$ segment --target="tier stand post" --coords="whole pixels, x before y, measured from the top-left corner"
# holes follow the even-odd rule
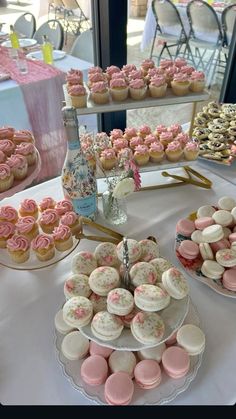
[[[197,103],[199,102],[193,102],[192,112],[190,126],[189,130],[189,134],[190,138],[192,136],[194,121],[195,116],[197,107]]]

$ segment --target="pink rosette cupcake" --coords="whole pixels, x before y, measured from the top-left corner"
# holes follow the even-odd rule
[[[103,169],[108,170],[112,169],[116,164],[117,158],[116,159],[116,154],[114,149],[106,149],[101,152],[100,161],[102,165]]]
[[[30,255],[30,243],[28,239],[25,236],[21,235],[14,234],[11,238],[7,240],[7,247],[8,253],[13,261],[17,263],[23,263],[27,261],[29,259]]]
[[[142,137],[140,136],[135,136],[137,137],[133,137],[130,141],[130,145],[129,143],[131,149],[133,150],[139,145],[143,145],[144,142]]]
[[[151,128],[147,125],[145,124],[141,126],[138,130],[138,136],[142,137],[144,140],[146,137],[146,136],[151,134]]]
[[[129,89],[127,85],[125,80],[122,78],[115,78],[110,80],[110,92],[113,100],[116,101],[122,101],[127,99],[128,95]]]
[[[114,130],[110,131],[110,138],[112,143],[113,143],[115,139],[121,138],[123,135],[123,131],[120,129],[112,129]]]
[[[168,87],[171,87],[171,82],[173,79],[174,75],[178,73],[179,71],[179,69],[173,65],[172,67],[167,67],[169,68],[165,69],[165,79]]]
[[[143,74],[141,70],[132,70],[129,74],[128,79],[130,80],[128,81],[139,79],[144,79],[143,76]]]
[[[0,221],[0,248],[6,248],[7,242],[7,240],[13,236],[15,231],[15,225],[9,222],[5,221]]]
[[[57,209],[46,209],[41,215],[39,219],[39,224],[44,233],[49,234],[50,234],[53,232],[54,228],[58,226],[59,224],[59,216],[56,210]]]
[[[34,238],[31,244],[32,249],[34,252],[39,261],[45,261],[49,260],[53,258],[55,254],[55,248],[54,241],[53,237],[46,234],[40,234]]]
[[[14,132],[13,141],[15,144],[16,145],[17,145],[23,142],[32,143],[34,144],[35,142],[34,138],[31,132],[31,131],[24,129],[20,130],[18,130]]]
[[[8,164],[11,169],[15,179],[18,180],[23,180],[27,175],[28,170],[28,166],[27,159],[23,156],[19,154],[15,154],[13,155],[7,159],[6,163]]]
[[[15,129],[11,127],[7,126],[5,127],[1,127],[0,130],[0,140],[5,139],[7,139],[12,140],[14,135]]]
[[[175,140],[180,142],[182,148],[184,148],[186,144],[190,141],[190,138],[188,134],[182,132],[178,134],[175,138]]]
[[[158,67],[154,67],[154,68],[149,69],[146,77],[145,78],[145,79],[147,83],[148,84],[149,84],[152,77],[160,76],[164,75],[164,69]]]
[[[146,97],[147,87],[143,79],[133,79],[135,80],[130,80],[129,89],[131,98],[134,100],[141,100],[145,98]]]
[[[133,64],[126,64],[125,66],[124,64],[121,70],[125,75],[127,78],[131,72],[137,70],[137,67]]]
[[[115,139],[113,143],[113,147],[115,150],[117,152],[122,149],[128,146],[128,141],[126,139],[122,138],[118,138],[116,139]]]
[[[168,144],[166,149],[165,150],[166,156],[168,160],[172,162],[176,162],[182,157],[183,151],[181,146],[179,142],[177,141],[172,141],[172,142]]]
[[[155,135],[159,138],[161,133],[166,132],[167,132],[167,127],[165,125],[161,124],[157,126],[154,132],[154,136]]]
[[[193,92],[201,92],[204,90],[205,86],[205,75],[203,72],[199,71],[193,71],[190,78],[190,90]]]
[[[146,136],[144,142],[145,145],[149,147],[150,147],[151,144],[157,142],[157,141],[159,142],[158,138],[157,136],[153,134],[150,134]]]
[[[5,162],[6,158],[6,156],[3,151],[0,150],[0,164]]]
[[[140,166],[142,166],[148,163],[149,159],[149,154],[148,147],[144,145],[138,145],[135,149],[134,155],[134,159],[136,163]]]
[[[13,141],[6,139],[4,139],[0,141],[0,151],[1,151],[8,157],[9,157],[14,153],[15,147],[15,143],[14,145]]]
[[[103,72],[102,68],[98,66],[95,66],[88,69],[88,76],[92,75],[90,74],[99,73],[103,73]]]
[[[67,212],[69,211],[73,211],[73,206],[71,202],[67,199],[63,199],[63,200],[58,201],[55,206],[55,209],[58,215],[61,216]]]
[[[66,75],[67,89],[72,86],[75,85],[82,85],[83,83],[83,76],[82,72],[78,73],[71,73]]]
[[[191,76],[191,75],[195,70],[196,69],[192,66],[189,66],[188,65],[181,67],[181,70],[180,70],[182,74],[187,74],[185,75]]]
[[[151,78],[149,86],[150,96],[156,98],[163,97],[166,95],[167,85],[165,77],[161,75],[157,76],[155,76]]]
[[[151,144],[149,150],[150,161],[156,163],[160,162],[162,161],[165,154],[164,150],[164,146],[159,142],[155,142]]]
[[[130,140],[130,139],[136,136],[137,136],[137,129],[133,127],[129,127],[125,128],[124,134],[124,138],[128,140],[129,142]]]
[[[172,60],[168,59],[161,59],[160,62],[160,68],[165,69],[166,69],[172,66],[174,63]]]
[[[197,142],[192,141],[187,143],[184,149],[184,155],[185,159],[189,161],[194,160],[196,160],[199,154],[199,144],[198,146]]]
[[[180,124],[173,124],[171,125],[167,128],[168,133],[169,132],[172,132],[173,137],[175,137],[180,133],[182,132],[182,128]]]
[[[187,63],[186,59],[179,57],[174,60],[174,65],[179,68],[183,68],[182,67],[187,65]]]
[[[38,206],[41,213],[47,209],[54,209],[56,204],[56,202],[53,198],[49,197],[44,197],[46,198],[43,198],[40,202]]]
[[[114,65],[110,65],[112,66],[108,66],[105,71],[105,73],[107,76],[108,80],[110,80],[112,76],[112,74],[119,72],[118,73],[121,71],[120,68]]]
[[[60,222],[61,224],[69,227],[71,231],[72,235],[76,235],[77,233],[81,232],[82,227],[81,226],[80,217],[73,211],[68,211],[68,212],[64,214],[61,218]]]
[[[19,210],[18,210],[21,217],[29,216],[33,216],[36,220],[38,216],[38,207],[36,201],[32,199],[25,199],[20,203]]]
[[[91,73],[93,74],[89,75],[88,83],[87,83],[90,90],[93,85],[94,84],[98,82],[102,82],[100,81],[107,83],[107,81],[106,76],[102,73]]]
[[[5,191],[11,188],[13,184],[14,180],[14,176],[11,169],[7,164],[3,163],[1,164],[0,165],[0,193]]]
[[[173,141],[173,136],[172,132],[166,131],[167,132],[162,132],[159,136],[160,141],[164,147],[167,147],[168,144]]]
[[[125,148],[124,148],[120,150],[119,150],[118,154],[118,158],[119,162],[121,160],[127,160],[127,159],[129,160],[133,158],[133,153],[131,149],[127,147]]]
[[[4,206],[0,207],[0,220],[1,222],[4,221],[10,222],[14,224],[17,222],[18,218],[18,213],[15,208],[9,205]]]
[[[118,71],[117,73],[113,73],[111,77],[110,84],[111,82],[111,80],[117,79],[121,79],[120,78],[124,80],[126,83],[126,85],[128,81],[128,77],[126,77],[125,72],[124,74],[121,70],[118,74]]]
[[[179,96],[183,96],[188,94],[189,92],[190,81],[189,80],[189,76],[185,74],[180,73],[176,73],[178,74],[175,74],[171,83],[172,90],[175,95]]]
[[[85,87],[82,85],[78,84],[76,85],[70,86],[68,89],[68,93],[70,97],[72,106],[73,106],[76,108],[83,108],[87,106],[87,93]]]
[[[16,224],[16,228],[17,234],[25,236],[29,241],[33,240],[39,233],[38,225],[34,217],[30,216],[26,216],[26,217],[19,218]]]
[[[98,83],[93,84],[91,88],[91,97],[95,104],[104,104],[109,103],[109,91],[106,82],[96,82]]]
[[[59,226],[54,228],[53,233],[53,237],[55,246],[57,250],[61,252],[65,251],[69,249],[73,246],[73,240],[71,231],[69,227],[65,225],[61,224]]]
[[[34,145],[31,143],[26,143],[24,142],[17,145],[15,150],[15,154],[21,155],[25,157],[29,166],[33,165],[36,163],[37,159],[36,149]]]
[[[155,67],[155,64],[153,60],[151,59],[144,59],[141,63],[141,70],[144,76],[146,76],[148,72],[148,70]]]

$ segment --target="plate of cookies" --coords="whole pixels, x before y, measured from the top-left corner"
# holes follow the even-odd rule
[[[236,298],[236,202],[233,197],[224,196],[219,199],[217,204],[200,206],[197,211],[184,218],[180,219],[176,226],[175,251],[178,259],[188,273],[194,278],[205,284],[218,293],[227,297]]]

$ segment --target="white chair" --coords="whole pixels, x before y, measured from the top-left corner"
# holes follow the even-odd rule
[[[35,32],[36,28],[36,21],[34,15],[31,13],[27,12],[22,15],[15,21],[14,26],[15,31],[19,33],[21,35],[23,35],[28,38],[32,38]]]
[[[65,44],[67,40],[67,36],[69,29],[74,33],[72,34],[78,35],[81,31],[83,23],[84,21],[89,29],[90,25],[88,24],[88,20],[79,4],[77,0],[62,0],[64,7],[64,22],[66,37],[65,42]]]
[[[230,5],[223,10],[221,17],[221,22],[223,31],[224,39],[224,45],[225,47],[229,47],[231,40],[235,22],[236,18],[236,4],[232,4],[234,5]]]
[[[58,19],[62,16],[60,15],[64,16],[64,6],[62,0],[48,0],[48,19],[49,21],[50,11],[53,10],[54,12],[54,19]]]
[[[51,42],[55,50],[60,50],[63,48],[64,42],[64,30],[61,24],[58,20],[53,19],[46,22],[39,27],[36,31],[33,37],[35,39],[36,39],[39,44],[43,44],[43,35],[47,35],[48,38],[50,42]]]
[[[71,55],[94,64],[94,53],[93,42],[92,29],[83,32],[78,36],[74,42],[71,49],[70,54]]]

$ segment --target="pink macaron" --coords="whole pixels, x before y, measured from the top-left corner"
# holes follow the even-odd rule
[[[236,291],[236,269],[234,266],[234,268],[226,270],[225,271],[223,275],[223,286],[227,289],[232,291]]]
[[[173,333],[165,342],[165,344],[169,346],[172,345],[176,343],[176,339],[177,331]]]
[[[190,237],[194,230],[195,230],[195,226],[194,222],[188,219],[180,219],[177,223],[176,228],[176,232],[186,237]]]
[[[186,259],[187,259],[191,260],[196,258],[199,254],[199,248],[198,244],[190,240],[186,240],[182,241],[178,249],[179,252],[181,256],[182,256]]]
[[[183,349],[177,346],[171,346],[165,350],[162,356],[162,363],[164,370],[169,377],[177,379],[180,378],[186,375],[189,370],[190,366],[190,358],[188,353]]]
[[[103,357],[104,358],[108,358],[113,351],[113,349],[103,346],[100,345],[93,341],[90,341],[89,351],[90,355],[99,355]]]
[[[229,242],[232,243],[236,241],[236,232],[235,232],[231,234],[230,233],[228,240],[229,238]]]
[[[212,243],[210,243],[211,248],[214,253],[215,253],[219,250],[220,250],[228,248],[229,250],[230,246],[230,242],[226,239],[224,238],[216,242]]]
[[[116,372],[111,374],[106,381],[105,385],[104,392],[105,399],[109,405],[128,405],[131,401],[134,391],[134,385],[132,380],[128,374],[124,372]]]
[[[98,355],[92,355],[85,359],[81,366],[81,376],[82,378],[87,384],[92,385],[99,385],[103,384],[106,380],[108,373],[108,365],[106,361],[102,356]]]
[[[134,372],[135,380],[138,386],[144,389],[152,389],[156,387],[160,384],[162,378],[161,373],[161,369],[157,361],[150,359],[146,359],[141,361],[135,366]]]
[[[196,229],[200,230],[204,230],[204,228],[208,227],[216,223],[215,222],[211,217],[200,217],[202,218],[197,218],[195,221],[195,225]]]

